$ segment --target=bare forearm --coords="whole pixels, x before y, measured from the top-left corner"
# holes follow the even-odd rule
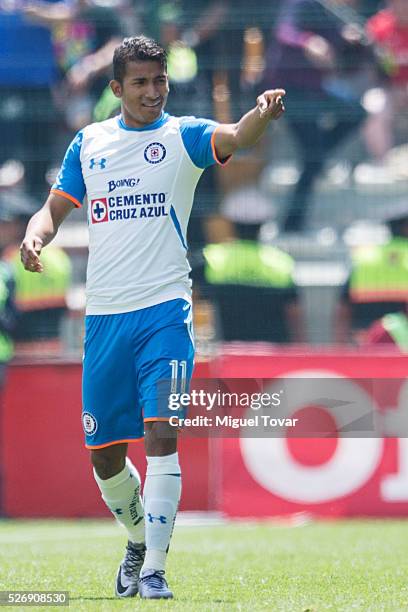
[[[243,116],[236,125],[236,140],[237,148],[239,149],[251,147],[259,140],[264,133],[272,118],[268,115],[262,116],[258,107],[255,107]]]
[[[24,11],[25,16],[32,21],[38,23],[51,27],[67,21],[72,17],[72,10],[64,2],[59,2],[54,5],[48,2],[45,3],[41,2],[32,2],[34,3],[29,3],[25,6]]]
[[[32,217],[27,227],[26,236],[35,236],[42,241],[43,246],[47,245],[56,235],[61,224],[75,207],[72,202],[57,193],[51,192],[43,207]]]
[[[41,240],[42,244],[44,246],[50,243],[57,233],[59,225],[53,218],[49,209],[45,207],[37,212],[30,220],[26,230],[26,236],[35,237]]]
[[[119,38],[116,38],[111,40],[102,47],[99,50],[83,59],[81,63],[83,67],[90,75],[97,76],[106,71],[112,62],[112,56],[115,49],[121,42]]]
[[[282,115],[285,109],[282,98],[285,94],[285,90],[280,89],[266,91],[257,98],[257,106],[244,115],[237,124],[221,124],[217,129],[215,133],[215,147],[217,155],[219,159],[225,159],[238,149],[242,149],[253,146],[261,137],[265,131],[270,121],[277,119]]]
[[[43,267],[40,258],[42,248],[50,242],[56,234],[60,225],[74,207],[71,201],[58,193],[51,192],[45,204],[31,219],[28,224],[25,237],[20,248],[21,260],[26,270],[33,272],[43,272]]]

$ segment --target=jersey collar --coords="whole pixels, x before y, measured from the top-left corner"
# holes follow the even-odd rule
[[[134,131],[138,132],[145,131],[154,130],[160,127],[168,121],[169,117],[168,113],[162,112],[160,117],[153,122],[141,128],[128,127],[125,123],[121,114],[118,117],[118,121],[119,127],[127,131]]]

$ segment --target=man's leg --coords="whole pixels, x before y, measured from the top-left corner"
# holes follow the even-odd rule
[[[317,117],[312,114],[300,119],[288,117],[289,125],[298,141],[302,163],[302,170],[298,180],[290,196],[286,217],[283,226],[284,232],[298,232],[304,229],[309,209],[311,194],[315,180],[320,173],[324,163],[324,153],[322,145],[322,130]]]
[[[145,422],[145,443],[147,462],[147,469],[143,495],[143,500],[145,512],[146,552],[145,560],[140,573],[141,578],[139,590],[141,597],[154,598],[171,598],[172,594],[163,578],[166,560],[181,493],[181,472],[178,459],[177,446],[177,434],[174,427],[163,421]],[[157,575],[159,578],[155,589]]]
[[[145,552],[145,540],[143,507],[140,495],[141,483],[139,473],[126,455],[127,449],[127,444],[116,444],[104,448],[91,451],[91,458],[94,469],[94,476],[106,505],[121,525],[126,529],[129,540],[125,557],[119,569],[116,581],[116,594],[120,597],[129,597],[137,594],[139,585],[139,575]]]
[[[101,491],[103,500],[120,524],[124,526],[128,533],[129,540],[134,543],[144,543],[144,530],[143,509],[140,497],[140,489],[141,483],[139,473],[130,460],[126,456],[127,444],[116,444],[105,448],[91,451],[91,458],[94,469],[94,477]]]
[[[83,368],[83,409],[82,420],[86,446],[91,452],[91,458],[94,468],[94,475],[103,499],[120,524],[125,527],[129,540],[125,557],[118,570],[115,588],[117,595],[123,597],[135,595],[138,590],[139,573],[143,562],[145,549],[143,508],[140,496],[140,478],[136,469],[126,457],[128,441],[143,440],[143,417],[139,406],[132,334],[139,326],[140,313],[132,312],[111,316],[88,315],[85,320],[85,334]]]
[[[348,137],[349,134],[356,130],[367,116],[367,113],[359,102],[353,100],[347,101],[332,95],[326,95],[324,102],[327,112],[332,114],[335,119],[335,123],[331,129],[328,129],[323,132],[323,148],[325,154],[329,153]]]
[[[327,159],[328,154],[355,129],[361,124],[366,114],[360,103],[356,101],[346,101],[322,91],[315,93],[314,97],[304,98],[299,92],[294,95],[294,108],[293,115],[289,114],[287,120],[298,142],[302,159],[303,167],[300,177],[291,195],[286,218],[283,227],[284,231],[300,231],[304,229],[314,182],[321,172]],[[332,127],[325,125],[325,118],[334,122]]]
[[[140,404],[143,408],[147,470],[143,494],[143,501],[145,508],[146,555],[140,576],[139,592],[142,598],[156,599],[173,597],[164,578],[165,563],[181,492],[181,474],[177,451],[177,428],[169,424],[169,418],[175,415],[169,406],[169,394],[188,390],[193,370],[194,353],[191,304],[183,299],[176,299],[158,305],[146,310],[144,320],[146,339],[139,347],[137,354],[138,387]]]

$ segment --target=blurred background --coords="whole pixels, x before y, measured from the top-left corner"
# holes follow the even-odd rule
[[[124,36],[142,34],[157,38],[167,49],[170,93],[167,109],[171,114],[214,118],[221,122],[236,122],[265,88],[284,87],[286,116],[271,125],[257,148],[235,155],[226,168],[211,168],[204,173],[198,187],[189,228],[189,257],[194,281],[197,358],[200,376],[216,375],[232,354],[239,359],[254,354],[262,365],[226,369],[227,376],[255,376],[260,366],[266,377],[277,373],[264,365],[288,357],[295,370],[312,362],[314,370],[324,368],[331,358],[341,359],[331,367],[345,376],[371,376],[370,364],[377,363],[375,375],[406,372],[408,341],[408,5],[407,0],[273,0],[250,3],[246,1],[72,0],[0,0],[0,381],[4,396],[2,449],[21,485],[21,460],[16,463],[15,430],[28,432],[41,435],[48,412],[40,418],[39,396],[57,421],[55,402],[72,413],[80,408],[79,394],[88,238],[85,206],[71,213],[53,243],[43,251],[44,273],[36,276],[22,270],[17,252],[28,218],[41,206],[56,175],[67,145],[82,126],[119,114],[117,102],[108,88],[113,49]],[[27,416],[26,396],[35,398],[36,414]],[[5,492],[3,512],[10,514],[10,494]],[[23,403],[21,388],[27,385]]]

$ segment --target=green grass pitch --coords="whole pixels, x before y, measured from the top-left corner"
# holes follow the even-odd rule
[[[118,600],[113,596],[113,581],[124,550],[125,537],[120,528],[110,521],[6,521],[0,521],[0,590],[69,590],[71,600],[70,607],[31,607],[17,609],[38,610],[104,611],[135,610],[213,611],[223,610],[294,612],[331,610],[349,612],[408,611],[408,523],[403,521],[356,521],[310,523],[300,527],[288,527],[271,523],[231,523],[204,527],[181,526],[176,528],[168,561],[168,580],[176,598],[172,601],[151,602],[138,599]]]

